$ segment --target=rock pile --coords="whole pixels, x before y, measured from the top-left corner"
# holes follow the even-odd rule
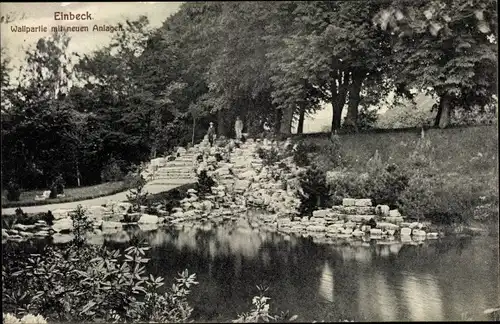
[[[294,233],[314,233],[316,237],[320,233],[326,237],[351,238],[389,239],[399,236],[403,239],[407,238],[418,239],[432,239],[440,237],[437,232],[425,232],[432,229],[432,225],[428,223],[418,222],[409,223],[404,221],[397,210],[391,210],[385,214],[377,214],[376,211],[381,209],[388,210],[388,206],[379,206],[373,207],[370,199],[352,199],[348,198],[343,200],[343,204],[339,206],[333,206],[332,208],[314,211],[311,218],[304,217],[300,219],[293,220],[285,218],[278,219],[277,224],[279,231],[287,234]]]

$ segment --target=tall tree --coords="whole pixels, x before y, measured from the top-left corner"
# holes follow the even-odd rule
[[[497,67],[497,18],[496,1],[490,0],[470,1],[466,0],[452,1],[437,0],[427,1],[414,1],[398,0],[393,2],[375,17],[376,24],[394,34],[395,42],[394,64],[399,72],[393,76],[397,82],[409,88],[414,88],[432,95],[438,95],[439,103],[435,124],[442,128],[448,125],[452,109],[480,109],[492,101],[497,85],[496,75]]]

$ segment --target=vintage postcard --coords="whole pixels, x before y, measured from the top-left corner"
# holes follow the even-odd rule
[[[343,1],[137,2],[1,2],[1,132],[2,306],[3,323],[164,323],[189,322],[500,321],[498,150],[498,33],[497,0],[379,0]]]

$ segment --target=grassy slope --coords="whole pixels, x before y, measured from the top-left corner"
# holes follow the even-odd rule
[[[70,202],[95,198],[110,195],[127,190],[129,188],[125,182],[126,181],[118,181],[114,182],[110,182],[86,187],[66,188],[64,191],[65,197],[61,198],[49,199],[41,201],[36,201],[34,196],[42,194],[43,190],[26,191],[21,193],[20,200],[15,202],[8,201],[6,197],[6,189],[2,193],[2,207],[5,208],[21,206],[25,206],[42,205],[59,203]]]
[[[490,175],[498,176],[498,138],[496,126],[478,126],[474,127],[442,129],[430,129],[425,132],[425,136],[430,139],[436,154],[436,163],[443,172],[459,176]],[[339,135],[342,143],[344,156],[348,159],[350,168],[357,170],[362,170],[369,159],[378,151],[383,161],[390,161],[396,163],[403,163],[413,151],[421,135],[420,131],[412,130],[401,132],[385,132],[381,133],[373,132]],[[305,135],[303,140],[321,146],[328,145],[330,141],[327,135],[310,137]],[[478,153],[482,153],[482,157],[478,157]]]
[[[434,149],[436,165],[440,172],[446,179],[443,191],[449,191],[454,187],[461,187],[475,200],[486,197],[486,202],[493,202],[497,207],[498,203],[498,134],[497,126],[476,126],[466,128],[430,129],[425,132],[425,136],[430,140]],[[414,149],[421,135],[419,130],[406,130],[408,131],[378,132],[340,135],[343,153],[348,162],[347,168],[353,171],[364,172],[368,160],[378,151],[381,158],[384,162],[391,162],[400,165],[405,164],[407,159]],[[302,135],[305,142],[313,143],[322,147],[328,146],[330,142],[327,135]],[[325,150],[321,150],[313,159],[323,170],[332,170],[333,167],[324,154]],[[459,196],[451,199],[460,199]]]

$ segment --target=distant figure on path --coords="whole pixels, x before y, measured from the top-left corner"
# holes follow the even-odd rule
[[[235,124],[235,128],[236,138],[237,140],[241,140],[242,137],[243,123],[239,116],[237,116]]]
[[[215,130],[213,126],[213,122],[210,122],[210,124],[209,128],[207,132],[208,138],[211,147],[212,146],[213,146],[215,135]]]

